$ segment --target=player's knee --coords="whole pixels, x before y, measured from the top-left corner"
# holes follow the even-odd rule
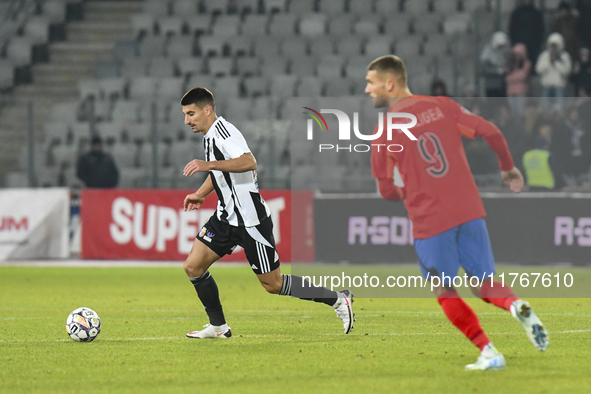
[[[200,267],[199,266],[199,265],[192,262],[188,260],[186,260],[183,265],[183,268],[188,277],[199,277],[203,275],[204,274],[206,270]]]

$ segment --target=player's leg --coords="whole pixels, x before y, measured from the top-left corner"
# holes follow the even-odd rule
[[[353,294],[348,290],[338,292],[322,287],[313,287],[301,277],[294,275],[281,275],[280,262],[272,232],[272,220],[268,218],[255,227],[246,228],[240,243],[244,248],[246,256],[252,268],[265,290],[272,294],[284,295],[326,304],[333,307],[343,322],[345,335],[349,333],[353,327],[354,315],[352,309]]]
[[[542,351],[546,349],[549,343],[548,332],[527,301],[520,300],[508,285],[504,286],[501,282],[490,279],[490,275],[495,273],[494,259],[488,233],[484,219],[478,219],[462,224],[458,239],[461,264],[470,276],[477,276],[479,284],[472,287],[473,293],[485,301],[510,312],[515,319],[522,325],[532,343],[537,349]]]
[[[481,352],[481,357],[477,363],[466,366],[467,370],[478,369],[482,370],[503,369],[505,364],[503,356],[498,353],[483,330],[476,314],[473,310],[459,295],[450,282],[457,273],[460,265],[459,255],[457,245],[457,239],[459,232],[459,226],[427,239],[415,239],[415,247],[419,260],[419,264],[424,277],[431,277],[434,288],[434,292],[440,305],[450,322],[460,330]],[[483,355],[490,356],[485,361]]]
[[[190,338],[227,338],[231,337],[231,328],[227,326],[220,299],[217,284],[207,269],[223,255],[227,254],[228,242],[218,231],[219,224],[213,215],[199,233],[184,264],[184,269],[195,289],[200,300],[204,307],[209,319],[209,324],[205,325],[205,330],[193,331],[186,335]]]

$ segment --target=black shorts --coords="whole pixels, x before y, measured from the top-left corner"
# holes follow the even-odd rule
[[[250,228],[232,226],[219,220],[215,214],[203,225],[196,238],[221,257],[227,254],[231,254],[237,246],[243,247],[248,261],[255,274],[264,274],[272,271],[280,266],[279,258],[276,250],[275,241],[273,235],[273,222],[269,216],[258,225]]]

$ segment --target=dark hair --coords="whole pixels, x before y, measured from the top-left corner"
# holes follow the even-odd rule
[[[404,63],[398,56],[392,55],[387,55],[378,58],[372,61],[367,67],[368,71],[386,72],[390,72],[396,75],[397,79],[406,87],[407,81],[407,73],[406,68]]]
[[[197,87],[188,91],[182,98],[180,102],[182,106],[193,104],[197,105],[202,110],[206,105],[210,105],[215,111],[215,101],[212,92],[205,88],[201,87]]]

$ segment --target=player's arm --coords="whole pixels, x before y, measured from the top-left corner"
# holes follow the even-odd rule
[[[211,179],[211,175],[208,176],[202,185],[195,193],[189,194],[185,197],[184,204],[184,210],[187,211],[199,209],[201,205],[209,194],[214,191],[214,187]]]
[[[212,170],[217,170],[225,172],[234,172],[239,173],[257,169],[257,163],[255,158],[249,151],[236,158],[227,160],[217,161],[203,161],[195,159],[187,164],[182,174],[186,176],[191,176],[197,172],[206,172]]]
[[[393,178],[378,178],[378,189],[381,196],[385,199],[391,201],[401,201],[405,199],[405,188],[401,187],[395,186]]]

